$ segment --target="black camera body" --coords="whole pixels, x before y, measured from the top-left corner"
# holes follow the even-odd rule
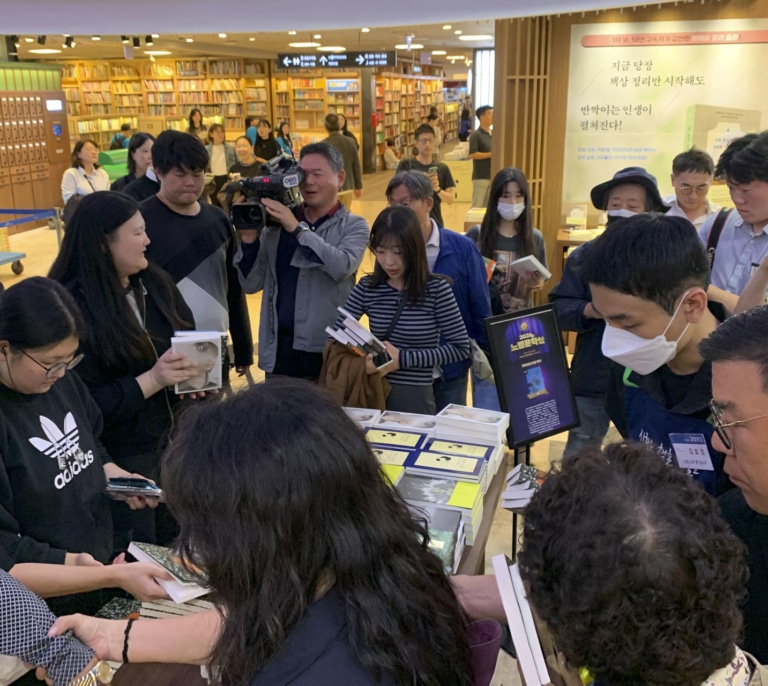
[[[261,202],[263,198],[274,199],[295,212],[303,200],[299,188],[304,175],[302,170],[294,160],[281,156],[272,159],[260,167],[262,174],[251,178],[246,178],[228,185],[226,189],[229,195],[241,191],[247,200],[231,205],[230,217],[233,224],[238,230],[260,230],[268,226],[280,228],[280,224],[267,213]]]

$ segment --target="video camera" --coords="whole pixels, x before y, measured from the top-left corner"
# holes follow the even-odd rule
[[[260,230],[267,226],[280,228],[280,224],[267,213],[261,202],[263,198],[274,199],[295,212],[303,200],[299,188],[304,175],[303,171],[294,160],[282,156],[271,159],[260,167],[262,174],[251,178],[245,178],[227,185],[226,190],[229,198],[236,192],[242,192],[246,199],[244,202],[231,204],[230,218],[235,227],[240,230]]]

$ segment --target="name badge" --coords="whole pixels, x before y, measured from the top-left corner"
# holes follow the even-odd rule
[[[708,448],[706,440],[703,434],[671,433],[669,436],[675,455],[678,467],[685,469],[711,471],[715,471]]]

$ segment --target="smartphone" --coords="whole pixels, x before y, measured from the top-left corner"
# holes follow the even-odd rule
[[[428,175],[433,175],[437,173],[438,169],[438,167],[436,166],[430,166],[428,170]]]
[[[391,357],[386,351],[382,351],[373,357],[373,362],[376,369],[379,369],[387,364],[392,361]]]
[[[107,495],[117,500],[123,500],[129,497],[139,496],[156,499],[163,503],[164,497],[162,489],[150,481],[146,479],[130,477],[109,478],[106,491]]]

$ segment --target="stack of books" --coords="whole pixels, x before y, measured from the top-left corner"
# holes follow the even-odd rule
[[[452,404],[447,406],[436,415],[435,437],[451,441],[470,442],[493,446],[501,445],[504,441],[509,424],[509,414]]]
[[[127,550],[137,561],[153,564],[165,570],[172,576],[172,580],[156,579],[157,583],[162,587],[175,603],[186,603],[209,593],[209,589],[199,584],[197,576],[184,566],[178,555],[169,548],[141,542],[131,542]]]
[[[524,509],[541,486],[546,477],[547,473],[525,464],[519,464],[512,469],[507,476],[506,483],[506,488],[502,495],[501,505],[505,509],[518,512]]]
[[[378,368],[388,363],[391,359],[386,351],[383,343],[364,326],[350,313],[341,307],[337,307],[341,315],[333,326],[326,327],[325,331],[334,339],[346,347],[355,354],[362,357],[373,355],[374,365]]]
[[[456,571],[465,545],[464,526],[460,512],[434,505],[411,506],[415,518],[425,520],[428,528],[430,540],[429,547],[440,559],[447,574],[451,574]]]
[[[437,421],[435,416],[400,412],[386,411],[381,414],[374,426],[378,429],[386,429],[398,431],[413,431],[425,434],[431,437],[434,436]]]
[[[361,428],[368,428],[374,426],[382,414],[380,410],[360,408],[343,407],[343,409],[351,419],[352,418]]]

